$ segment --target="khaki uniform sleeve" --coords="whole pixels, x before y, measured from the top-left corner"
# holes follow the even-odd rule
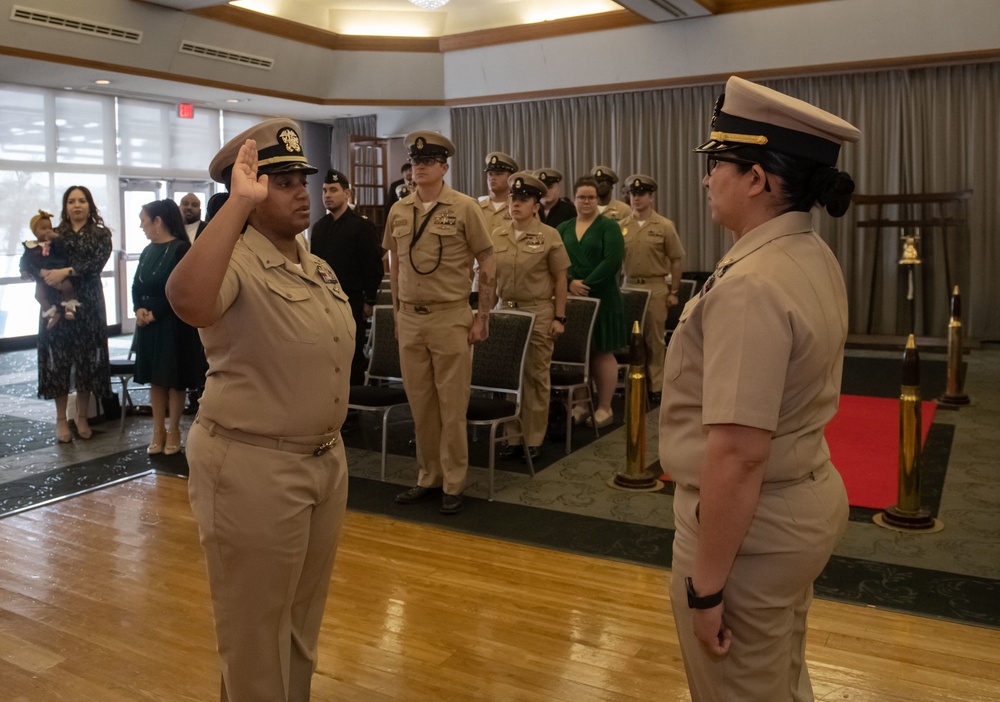
[[[387,217],[381,246],[384,250],[395,252],[396,249],[394,237],[392,235],[395,219],[402,216],[402,211],[398,201],[391,208]]]
[[[664,241],[668,258],[672,261],[683,259],[685,252],[678,233],[673,222],[667,219],[665,226],[665,232]]]
[[[466,241],[473,254],[477,256],[480,252],[493,247],[493,242],[482,209],[473,201],[466,206],[465,227]]]
[[[549,237],[551,244],[548,255],[548,267],[551,272],[556,273],[563,271],[568,270],[571,264],[569,257],[558,233],[554,229],[552,233]]]
[[[243,267],[238,261],[238,255],[234,252],[222,283],[216,302],[216,310],[217,318],[221,317],[229,308],[234,302],[239,294],[241,288],[240,277],[240,272]]]
[[[702,422],[706,425],[731,423],[773,431],[777,428],[792,344],[792,328],[786,305],[779,299],[773,287],[762,284],[754,275],[729,279],[716,285],[701,302],[706,305],[703,317],[703,342],[704,353]]]

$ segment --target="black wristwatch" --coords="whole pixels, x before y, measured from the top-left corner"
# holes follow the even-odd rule
[[[561,316],[556,316],[555,318],[554,316],[554,321],[558,321],[560,323],[565,326],[567,322],[567,317],[565,316],[559,317]]]
[[[709,596],[700,597],[696,594],[691,577],[687,577],[685,580],[687,599],[689,608],[694,609],[710,609],[719,605],[723,599],[723,589]]]

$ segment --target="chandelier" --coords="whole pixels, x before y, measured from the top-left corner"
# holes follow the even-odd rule
[[[425,10],[435,10],[445,5],[450,0],[409,0],[412,4]]]

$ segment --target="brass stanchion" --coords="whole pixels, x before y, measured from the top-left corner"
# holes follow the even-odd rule
[[[898,489],[897,504],[874,516],[874,522],[880,526],[899,530],[932,532],[939,531],[944,527],[941,522],[930,515],[929,511],[921,509],[920,480],[921,437],[922,431],[921,402],[919,382],[919,357],[913,334],[910,334],[903,355],[902,385],[900,399]]]
[[[654,491],[662,489],[663,485],[658,476],[648,472],[646,468],[646,414],[647,382],[645,370],[645,345],[637,322],[635,321],[630,338],[630,357],[625,383],[625,424],[627,440],[626,470],[618,473],[607,483],[612,487],[625,490]]]
[[[970,401],[969,396],[963,392],[964,378],[962,371],[963,350],[961,312],[961,299],[958,285],[955,285],[951,298],[951,312],[948,330],[948,359],[946,392],[937,399],[939,405],[960,406],[968,405]]]

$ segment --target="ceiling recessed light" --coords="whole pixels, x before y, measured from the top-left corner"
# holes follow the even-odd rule
[[[96,85],[108,85],[112,82],[111,81],[106,79],[99,79],[94,81]]]
[[[226,99],[226,102],[229,103],[238,103],[241,101],[237,99]]]

